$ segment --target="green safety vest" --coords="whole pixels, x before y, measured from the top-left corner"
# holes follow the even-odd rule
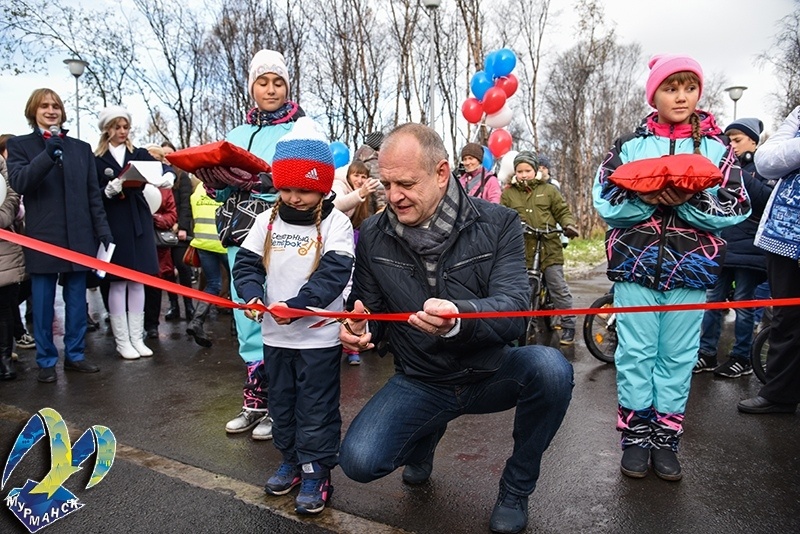
[[[226,253],[226,249],[220,242],[216,225],[216,209],[223,204],[213,199],[208,196],[201,182],[196,187],[190,198],[190,202],[194,221],[192,246],[200,250],[218,253]]]

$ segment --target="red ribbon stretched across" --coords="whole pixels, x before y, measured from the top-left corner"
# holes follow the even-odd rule
[[[336,319],[345,319],[405,322],[415,312],[383,313],[366,314],[349,312],[315,311],[282,307],[267,307],[256,304],[242,304],[124,267],[6,230],[0,228],[0,237],[10,242],[93,269],[107,272],[132,281],[226,308],[239,309],[250,309],[263,312],[269,312],[278,317],[287,318],[297,318],[314,316]],[[784,299],[754,300],[730,302],[712,302],[697,304],[646,306],[543,310],[475,312],[466,313],[442,314],[443,318],[477,319],[550,316],[562,315],[566,312],[577,315],[648,312],[668,312],[707,309],[727,309],[772,306],[800,306],[800,298],[786,298]]]

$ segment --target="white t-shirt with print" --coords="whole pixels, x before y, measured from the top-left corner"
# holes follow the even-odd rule
[[[270,262],[266,280],[266,297],[263,301],[268,305],[295,297],[303,285],[308,281],[314,261],[317,241],[317,230],[315,225],[302,226],[286,223],[277,216],[273,223]],[[332,347],[339,344],[339,322],[325,326],[311,329],[308,327],[320,321],[321,317],[308,317],[297,319],[288,325],[278,325],[270,314],[265,314],[262,324],[262,337],[264,344],[274,347],[299,349]],[[321,257],[331,251],[340,251],[354,256],[353,230],[349,218],[337,209],[333,210],[321,223],[322,247]],[[263,257],[267,228],[272,212],[270,208],[256,217],[254,224],[241,246],[258,255]],[[343,311],[345,298],[341,295],[325,308],[331,311]]]

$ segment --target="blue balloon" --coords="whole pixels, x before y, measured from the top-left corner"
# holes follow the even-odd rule
[[[491,78],[483,71],[478,71],[473,76],[471,80],[470,87],[473,94],[478,100],[482,100],[485,94],[494,84]]]
[[[483,149],[484,154],[483,157],[482,164],[487,170],[491,170],[494,164],[494,157],[488,148],[488,147],[484,146]]]
[[[489,77],[493,79],[497,78],[494,72],[494,63],[497,51],[493,51],[486,55],[485,60],[484,66],[484,70]]]
[[[503,48],[496,51],[493,61],[494,77],[501,77],[509,75],[514,69],[517,61],[515,53],[511,50],[507,48]]]
[[[348,164],[350,160],[350,156],[349,149],[345,143],[339,141],[335,141],[330,144],[330,149],[332,153],[334,162],[334,167],[338,169]]]

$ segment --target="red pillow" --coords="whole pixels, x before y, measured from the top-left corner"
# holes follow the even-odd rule
[[[623,164],[614,171],[609,178],[611,182],[622,188],[640,193],[651,193],[661,191],[669,186],[688,193],[696,193],[722,183],[722,174],[718,167],[702,154],[676,154],[638,160]]]
[[[270,165],[260,158],[240,147],[226,141],[220,141],[179,150],[166,156],[167,160],[173,165],[185,171],[194,173],[197,169],[211,167],[236,167],[254,174],[270,171]]]

